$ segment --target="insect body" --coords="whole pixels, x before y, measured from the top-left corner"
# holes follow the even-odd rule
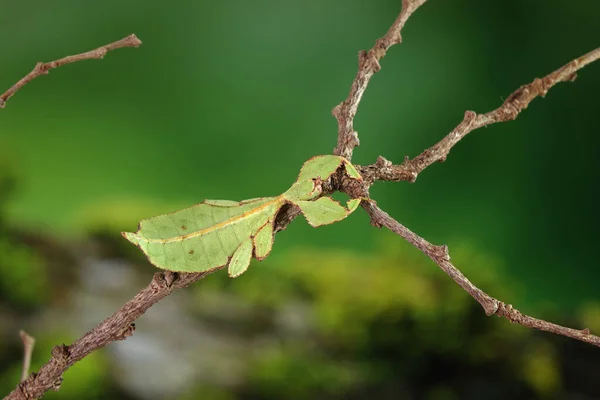
[[[282,206],[289,204],[298,206],[310,225],[314,227],[333,223],[345,218],[357,208],[362,199],[350,199],[345,207],[329,197],[320,197],[323,183],[342,167],[351,179],[362,179],[352,164],[344,158],[330,155],[314,157],[305,162],[296,181],[291,188],[279,196],[252,199],[239,202],[224,200],[209,200],[179,211],[142,220],[136,233],[122,232],[123,236],[142,250],[153,265],[166,270],[185,272],[204,272],[227,264],[230,277],[237,277],[247,270],[252,257],[262,261],[270,253],[274,239],[274,227],[275,219]]]

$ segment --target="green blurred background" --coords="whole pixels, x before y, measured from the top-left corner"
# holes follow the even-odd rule
[[[35,63],[85,51],[134,33],[145,43],[140,48],[112,51],[103,59],[63,66],[20,90],[0,113],[0,387],[4,394],[17,383],[21,352],[17,331],[24,327],[39,340],[33,362],[37,367],[46,360],[52,345],[73,340],[107,316],[148,282],[154,271],[118,233],[135,228],[138,219],[180,208],[207,198],[240,199],[278,194],[288,187],[307,157],[331,152],[336,140],[336,123],[329,110],[345,98],[356,71],[357,54],[384,34],[400,10],[400,0],[216,1],[0,1],[0,79],[5,90],[32,69]],[[425,257],[389,233],[371,227],[361,211],[341,223],[314,230],[299,219],[278,235],[272,257],[233,282],[220,273],[161,303],[139,321],[137,333],[125,342],[113,345],[73,368],[55,398],[208,399],[384,398],[431,399],[521,398],[600,399],[600,353],[596,348],[490,319]],[[526,312],[576,326],[600,329],[597,250],[599,217],[597,206],[600,68],[599,63],[584,68],[575,82],[554,87],[545,99],[536,99],[517,120],[477,130],[454,148],[445,163],[429,167],[415,183],[376,183],[371,196],[393,216],[435,244],[449,244],[452,257],[478,286]],[[465,109],[483,112],[496,108],[512,91],[600,45],[600,1],[477,2],[460,0],[431,1],[410,19],[403,33],[404,43],[389,52],[363,98],[355,123],[361,142],[353,161],[359,164],[373,163],[379,154],[398,163],[432,145],[461,121]]]

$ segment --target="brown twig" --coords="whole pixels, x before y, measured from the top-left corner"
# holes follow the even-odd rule
[[[495,315],[506,318],[512,322],[529,328],[533,328],[579,340],[600,347],[600,337],[591,334],[589,329],[579,330],[565,327],[523,314],[512,306],[490,296],[470,282],[450,261],[450,257],[447,246],[435,246],[400,223],[383,211],[372,201],[362,201],[361,205],[368,213],[374,226],[379,227],[385,227],[399,235],[425,254],[432,260],[449,276],[481,305],[488,316]]]
[[[367,166],[356,166],[365,181],[362,190],[365,194],[374,181],[379,180],[398,181],[402,180],[415,181],[420,172],[436,161],[444,161],[452,147],[472,130],[498,122],[513,120],[525,109],[534,98],[545,95],[556,83],[575,80],[577,71],[600,57],[600,47],[572,61],[541,79],[536,79],[529,84],[521,87],[510,95],[498,109],[479,115],[472,111],[467,111],[462,122],[442,140],[413,159],[407,159],[400,165],[394,165],[389,161],[380,156],[375,164]],[[432,259],[437,265],[477,301],[481,304],[487,315],[496,315],[501,316],[521,325],[546,331],[580,340],[600,347],[600,337],[590,334],[589,329],[578,330],[565,327],[525,315],[508,305],[488,295],[470,282],[450,261],[450,257],[446,246],[435,246],[402,225],[376,206],[372,200],[361,202],[361,206],[370,214],[372,224],[379,227],[384,226],[401,236]],[[362,97],[372,75],[380,69],[379,61],[393,44],[401,42],[400,32],[409,16],[427,0],[404,0],[402,11],[386,35],[377,41],[375,46],[367,53],[361,52],[359,59],[359,70],[346,100],[334,108],[333,113],[338,121],[338,143],[333,153],[350,159],[354,148],[359,144],[357,133],[353,130],[353,120]],[[351,191],[341,185],[338,189],[352,195]]]
[[[21,382],[25,380],[29,374],[29,370],[30,368],[32,355],[35,344],[35,339],[31,336],[27,334],[23,329],[19,333],[21,339],[23,343],[23,348],[24,352],[23,357],[23,363],[22,367]]]
[[[135,328],[133,322],[147,311],[151,306],[175,290],[186,286],[201,279],[215,270],[201,273],[185,274],[178,274],[167,271],[155,274],[150,284],[139,292],[134,298],[123,305],[118,311],[70,345],[60,345],[53,348],[51,358],[37,373],[33,373],[4,398],[4,400],[22,400],[42,397],[45,392],[52,389],[56,390],[62,380],[63,373],[71,366],[92,352],[99,349],[116,340],[122,340],[132,335]]]
[[[334,108],[332,112],[338,123],[338,141],[333,153],[351,160],[353,149],[359,145],[358,133],[353,129],[353,121],[362,97],[372,76],[381,69],[379,62],[386,54],[387,50],[392,46],[402,42],[401,31],[409,17],[422,5],[427,1],[425,0],[402,0],[402,11],[384,36],[376,41],[374,47],[367,52],[363,51],[359,52],[358,68],[358,72],[352,83],[349,95],[345,100]]]
[[[0,97],[0,108],[4,108],[9,98],[13,96],[16,92],[28,83],[39,76],[48,74],[50,70],[61,66],[79,61],[90,59],[100,59],[104,57],[108,51],[126,47],[137,47],[143,43],[133,34],[132,34],[120,40],[87,52],[62,58],[57,60],[45,63],[40,62],[36,64],[33,70],[21,79],[4,93]]]
[[[37,373],[33,373],[2,400],[21,400],[39,398],[49,390],[58,390],[62,381],[62,375],[71,366],[89,354],[117,340],[123,340],[132,335],[135,329],[134,322],[156,303],[177,289],[185,287],[225,267],[221,266],[209,271],[197,273],[176,273],[168,271],[156,273],[148,286],[143,289],[132,299],[126,303],[111,316],[70,345],[59,345],[54,348],[50,359]],[[277,232],[284,230],[291,221],[300,213],[296,207],[286,207],[278,216],[275,226]]]
[[[477,114],[472,111],[466,111],[464,118],[450,133],[437,143],[413,159],[406,158],[402,164],[395,165],[381,157],[376,164],[365,166],[356,166],[365,180],[372,182],[376,180],[395,181],[407,181],[414,182],[422,171],[436,161],[444,161],[452,148],[456,144],[469,133],[474,130],[492,124],[516,119],[520,112],[527,108],[530,102],[539,96],[544,97],[553,86],[560,82],[574,82],[578,70],[600,58],[600,47],[582,56],[575,59],[541,79],[537,78],[532,82],[522,86],[511,94],[499,108],[484,114]]]

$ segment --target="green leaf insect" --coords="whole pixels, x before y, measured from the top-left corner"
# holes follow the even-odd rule
[[[308,222],[313,228],[342,220],[355,210],[361,202],[360,198],[350,199],[345,207],[328,196],[320,197],[322,192],[322,183],[326,181],[340,168],[344,168],[347,176],[353,179],[362,180],[361,176],[350,162],[342,157],[330,155],[314,157],[305,162],[295,183],[284,193],[276,197],[257,198],[238,202],[226,200],[209,200],[179,211],[142,220],[136,233],[122,232],[123,236],[142,250],[153,265],[166,270],[182,272],[199,272],[208,271],[228,264],[228,272],[231,277],[237,277],[246,271],[253,257],[259,260],[265,259],[272,249],[274,238],[274,226],[276,217],[281,207],[287,204],[297,205]]]

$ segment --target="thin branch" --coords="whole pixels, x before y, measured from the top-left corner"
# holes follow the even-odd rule
[[[105,56],[107,52],[121,48],[128,47],[137,47],[143,43],[133,34],[132,34],[120,40],[87,52],[62,58],[57,60],[45,63],[40,62],[36,64],[33,70],[20,80],[4,93],[0,97],[0,108],[4,108],[9,98],[13,96],[16,92],[28,83],[39,76],[48,74],[50,70],[61,66],[79,61],[90,59],[101,59]]]
[[[512,322],[523,326],[557,334],[585,342],[600,347],[600,337],[591,334],[589,329],[579,330],[565,327],[523,314],[512,306],[490,296],[470,282],[450,261],[450,257],[447,246],[435,246],[394,219],[381,209],[372,201],[364,201],[360,204],[368,213],[374,226],[379,227],[385,227],[399,235],[425,254],[432,260],[449,276],[481,305],[488,316],[495,315],[506,318]]]
[[[466,111],[464,118],[446,137],[413,159],[406,158],[402,164],[395,165],[381,157],[376,164],[357,167],[365,180],[371,182],[376,180],[395,181],[407,181],[414,182],[422,171],[436,161],[444,161],[452,148],[456,144],[469,133],[474,130],[492,124],[516,119],[520,112],[527,108],[530,102],[539,96],[544,97],[553,86],[560,82],[573,82],[577,76],[577,71],[600,58],[600,47],[582,56],[575,59],[541,79],[537,78],[532,82],[522,86],[511,94],[499,108],[484,114],[477,114],[472,111]]]
[[[24,354],[23,355],[23,362],[21,378],[21,383],[25,380],[29,374],[29,370],[30,368],[32,355],[35,344],[35,339],[31,336],[27,334],[23,329],[19,333],[21,339],[23,343]]]
[[[56,346],[52,351],[52,357],[37,373],[33,373],[4,398],[4,400],[23,400],[41,397],[47,390],[56,389],[62,380],[62,375],[68,368],[94,351],[99,349],[116,340],[122,340],[132,335],[135,329],[134,321],[146,312],[151,306],[177,289],[184,287],[203,278],[223,266],[214,270],[198,273],[179,274],[168,271],[156,273],[148,286],[143,289],[131,300],[126,303],[115,313],[69,346],[63,345]]]
[[[132,299],[123,305],[118,311],[70,345],[59,345],[54,348],[50,359],[37,373],[33,373],[2,400],[23,400],[41,397],[46,391],[58,389],[62,381],[62,375],[71,366],[93,352],[117,340],[123,340],[132,335],[135,330],[134,322],[156,303],[177,289],[183,288],[227,266],[225,265],[208,271],[196,273],[179,273],[168,271],[155,273],[149,285],[143,289]],[[298,208],[293,206],[284,208],[279,214],[275,224],[275,231],[278,232],[285,229],[299,214]]]
[[[353,121],[362,97],[372,76],[381,69],[379,62],[386,54],[387,50],[392,46],[402,42],[401,31],[409,17],[422,5],[427,1],[425,0],[403,0],[401,12],[388,31],[383,37],[377,40],[373,48],[367,52],[363,51],[359,52],[358,72],[351,86],[350,92],[346,100],[335,107],[332,112],[338,123],[338,138],[337,145],[333,153],[351,160],[353,149],[359,145],[358,135],[353,126]]]

